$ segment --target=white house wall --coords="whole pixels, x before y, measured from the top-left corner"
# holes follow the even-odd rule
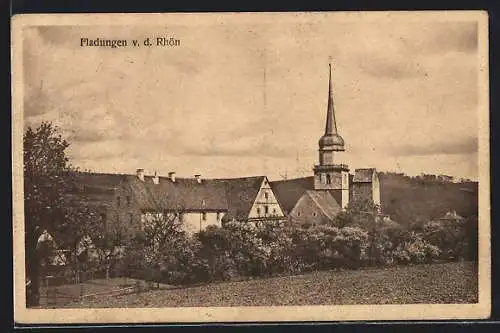
[[[221,226],[221,220],[225,213],[223,212],[218,213],[216,212],[183,212],[182,215],[182,223],[184,230],[191,233],[198,232],[205,229],[210,225]],[[141,221],[144,225],[144,223],[153,221],[155,214],[159,219],[164,215],[161,213],[143,213],[141,216]]]
[[[206,227],[210,225],[221,226],[221,220],[224,215],[222,212],[218,214],[215,212],[206,212],[204,217],[201,212],[189,212],[183,214],[183,223],[184,229],[188,232],[192,233],[200,231],[200,225],[202,230],[206,229]]]

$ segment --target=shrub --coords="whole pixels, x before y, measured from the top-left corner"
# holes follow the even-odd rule
[[[439,258],[441,251],[437,246],[431,244],[424,240],[423,236],[420,234],[415,232],[411,232],[406,240],[397,246],[392,253],[391,261],[401,264],[418,263],[428,263]]]
[[[426,241],[441,249],[441,253],[440,258],[449,261],[453,261],[469,257],[469,235],[471,231],[468,228],[467,221],[459,220],[440,220],[436,221],[430,221],[423,225],[423,236]]]

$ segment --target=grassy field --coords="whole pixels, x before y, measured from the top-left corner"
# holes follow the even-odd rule
[[[329,271],[317,272],[296,276],[249,280],[240,282],[218,283],[194,287],[163,290],[155,290],[136,294],[108,297],[95,297],[65,305],[65,307],[187,307],[214,306],[262,306],[285,305],[336,305],[359,304],[406,304],[429,303],[476,303],[478,297],[477,266],[469,261],[459,263],[451,263],[350,271]]]

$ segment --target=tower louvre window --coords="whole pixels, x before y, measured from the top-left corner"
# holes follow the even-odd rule
[[[327,185],[331,184],[331,177],[328,173],[326,176],[326,183]]]
[[[202,220],[205,221],[207,220],[207,217],[206,212],[203,212],[202,215]]]

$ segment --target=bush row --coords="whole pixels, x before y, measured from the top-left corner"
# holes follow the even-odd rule
[[[307,227],[294,227],[287,223],[275,221],[268,221],[259,225],[252,222],[228,222],[222,227],[210,226],[205,230],[191,236],[181,235],[171,240],[156,256],[154,249],[145,249],[133,251],[131,246],[122,264],[124,269],[130,272],[136,272],[136,276],[147,280],[170,284],[188,284],[192,283],[231,280],[238,277],[263,276],[282,274],[295,274],[309,271],[331,269],[357,269],[361,267],[406,264],[428,263],[446,260],[474,259],[471,255],[471,248],[477,245],[471,239],[470,222],[429,222],[420,230],[409,230],[395,223],[388,224],[380,223],[372,227],[320,225]],[[144,257],[144,250],[148,255]]]

